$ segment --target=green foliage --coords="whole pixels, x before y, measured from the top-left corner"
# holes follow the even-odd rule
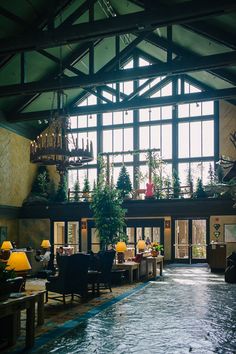
[[[129,174],[124,164],[121,168],[117,182],[117,188],[120,192],[122,198],[123,198],[129,194],[132,190],[132,185],[131,183]]]
[[[34,181],[31,192],[34,194],[41,195],[45,196],[47,193],[49,185],[50,179],[48,171],[46,167],[44,166],[39,166],[37,171],[37,175]]]
[[[170,199],[171,189],[171,181],[168,175],[167,177],[164,181],[165,193],[165,197],[168,199]]]
[[[199,178],[198,177],[197,183],[196,190],[194,194],[194,197],[197,198],[205,198],[207,197],[207,193],[205,191],[203,187],[202,180]]]
[[[10,279],[15,278],[16,275],[15,274],[14,270],[7,270],[7,263],[3,262],[0,262],[0,283],[2,283],[6,282],[6,280]]]
[[[74,196],[73,200],[76,202],[78,202],[80,199],[80,194],[79,196],[80,188],[79,181],[77,180],[74,185]]]
[[[63,176],[61,176],[55,200],[57,202],[63,202],[67,201],[67,182],[65,177]]]
[[[90,191],[90,186],[89,181],[87,177],[84,178],[84,183],[82,192],[85,193],[89,193]]]
[[[163,180],[160,175],[156,174],[154,174],[153,177],[154,190],[154,194],[157,200],[158,199],[162,199],[164,197],[163,190]]]
[[[84,201],[88,201],[90,196],[90,186],[89,181],[87,177],[85,177],[84,180],[83,191],[82,189]]]
[[[214,170],[211,164],[209,166],[208,175],[208,179],[209,183],[211,186],[214,185],[215,181],[215,175]]]
[[[122,208],[122,199],[119,194],[118,190],[113,187],[106,185],[102,186],[98,186],[95,190],[93,194],[91,204],[91,208],[95,222],[96,228],[100,236],[101,244],[103,249],[107,249],[108,246],[116,244],[119,240],[124,239],[126,236],[123,231],[125,226],[125,216],[126,210]]]
[[[181,189],[180,186],[180,180],[178,174],[178,173],[174,168],[172,178],[173,195],[174,198],[179,198],[180,196]]]
[[[52,180],[49,182],[48,189],[48,195],[49,201],[53,202],[54,200],[55,202],[56,195],[57,193],[55,184],[54,180]]]
[[[187,177],[187,184],[189,187],[189,192],[191,199],[193,196],[193,180],[191,172],[191,171],[190,167],[188,170]]]
[[[218,165],[215,172],[215,182],[218,183],[223,183],[224,173],[224,171],[221,165]]]

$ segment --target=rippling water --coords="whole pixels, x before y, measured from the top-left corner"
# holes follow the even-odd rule
[[[88,354],[97,353],[101,354],[110,353],[117,353],[121,354],[132,353],[149,354],[153,353],[176,354],[192,353],[203,354],[213,353],[236,354],[236,284],[228,284],[224,282],[223,276],[210,273],[206,268],[182,268],[166,268],[163,281],[151,282],[139,292],[110,307],[94,317],[86,321],[75,329],[38,351],[40,353],[81,353]]]

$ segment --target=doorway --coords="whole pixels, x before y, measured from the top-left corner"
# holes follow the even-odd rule
[[[126,222],[126,233],[128,237],[128,242],[127,246],[130,253],[130,257],[136,256],[137,250],[137,243],[140,239],[144,240],[147,245],[153,242],[157,242],[164,245],[164,219],[127,219]],[[94,221],[88,221],[88,251],[91,250],[96,253],[100,250],[100,239],[95,227]]]
[[[208,219],[186,219],[177,219],[173,220],[172,247],[172,260],[176,262],[189,263],[201,263],[206,262],[207,254],[207,244],[209,239],[208,228]]]
[[[56,255],[57,249],[61,246],[62,246],[70,253],[76,253],[80,251],[80,230],[79,225],[81,224],[77,221],[53,221],[52,224],[53,243],[54,247],[54,252]]]

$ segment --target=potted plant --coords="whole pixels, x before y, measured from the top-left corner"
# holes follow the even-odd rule
[[[90,197],[90,185],[89,181],[87,177],[85,177],[84,180],[83,190],[82,190],[84,201],[89,201]]]
[[[132,185],[131,183],[129,174],[124,164],[121,168],[117,182],[117,188],[120,192],[121,195],[123,199],[128,198],[129,198],[130,194],[130,193],[132,190]]]
[[[122,206],[122,199],[117,189],[112,185],[98,183],[98,185],[94,190],[91,202],[91,207],[93,214],[95,222],[96,228],[99,234],[102,249],[106,250],[110,245],[114,246],[118,241],[122,240],[126,241],[127,237],[124,233],[125,221],[125,214],[126,210]]]
[[[153,257],[157,257],[160,253],[160,252],[164,250],[163,245],[160,244],[156,242],[153,242],[151,246],[151,254]]]
[[[8,281],[14,278],[15,278],[15,274],[14,270],[8,270],[7,267],[7,262],[1,262],[0,260],[0,301],[2,301],[8,298],[10,294],[12,285],[10,281]]]

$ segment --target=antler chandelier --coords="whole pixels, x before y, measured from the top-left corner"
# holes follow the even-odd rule
[[[78,138],[75,139],[71,133],[69,122],[69,116],[65,114],[63,109],[59,109],[61,100],[62,93],[58,92],[58,110],[50,119],[48,128],[33,141],[31,142],[30,153],[30,161],[33,163],[37,163],[43,165],[55,165],[59,173],[63,174],[70,168],[83,166],[82,165],[93,160],[93,149],[92,142],[87,140],[86,144],[82,138],[81,146],[79,146]]]

